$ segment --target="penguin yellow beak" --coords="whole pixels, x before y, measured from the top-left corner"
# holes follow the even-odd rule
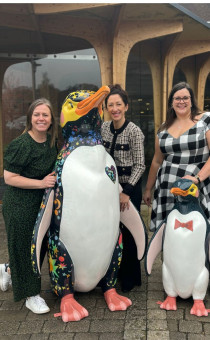
[[[110,90],[108,86],[103,86],[94,94],[78,103],[77,107],[75,111],[78,115],[83,116],[88,113],[91,109],[98,107],[100,116],[102,117],[103,116],[102,103],[107,96],[110,92]]]

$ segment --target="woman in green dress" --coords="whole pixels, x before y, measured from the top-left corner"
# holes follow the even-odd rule
[[[26,128],[24,132],[10,143],[4,155],[4,179],[7,186],[3,199],[3,215],[8,239],[9,261],[9,265],[5,264],[0,265],[0,288],[5,291],[12,282],[13,292],[15,302],[26,298],[26,307],[35,313],[40,314],[48,312],[50,310],[43,298],[40,297],[41,285],[41,280],[33,272],[31,261],[31,241],[34,226],[45,188],[54,187],[56,179],[54,175],[53,170],[57,154],[55,143],[57,129],[55,119],[50,102],[44,98],[33,101],[28,110]]]

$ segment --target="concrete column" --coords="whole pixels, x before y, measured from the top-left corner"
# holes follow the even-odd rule
[[[2,104],[2,91],[4,75],[7,68],[12,64],[14,63],[10,62],[3,62],[3,60],[0,64],[0,177],[3,177],[3,121]]]

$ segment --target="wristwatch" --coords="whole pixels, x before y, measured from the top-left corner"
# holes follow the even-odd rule
[[[201,182],[199,175],[197,175],[199,174],[195,175],[195,177],[198,181],[198,183],[202,183]]]

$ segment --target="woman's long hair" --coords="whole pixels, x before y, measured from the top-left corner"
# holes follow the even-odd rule
[[[174,94],[178,91],[185,88],[189,91],[191,99],[191,105],[192,103],[191,110],[191,120],[193,121],[197,120],[195,118],[196,116],[201,114],[203,112],[198,108],[196,99],[194,94],[189,84],[185,82],[180,82],[175,85],[174,86],[171,91],[168,100],[168,105],[167,109],[166,120],[160,127],[158,131],[159,132],[169,128],[173,123],[176,118],[176,114],[175,111],[172,106],[173,98]]]
[[[28,131],[32,129],[32,125],[31,121],[32,119],[32,115],[36,107],[40,105],[45,105],[49,108],[51,115],[51,124],[48,130],[51,136],[51,140],[50,145],[51,147],[55,145],[56,140],[57,136],[57,124],[56,122],[54,113],[50,101],[45,98],[40,98],[32,102],[28,109],[27,115],[26,126],[24,132]]]

